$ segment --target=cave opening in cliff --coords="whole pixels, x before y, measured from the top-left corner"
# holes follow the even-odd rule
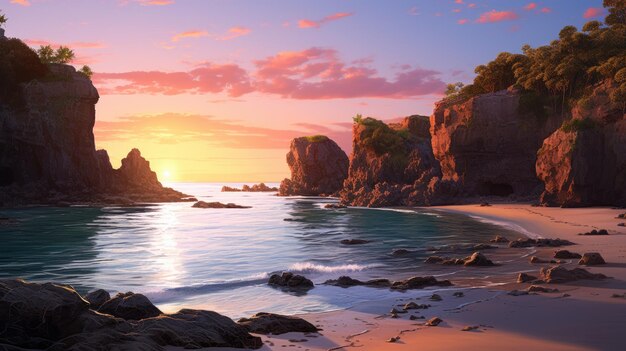
[[[14,180],[13,172],[11,168],[7,167],[0,167],[0,186],[7,186],[13,184]]]
[[[506,197],[514,193],[514,189],[510,184],[504,183],[494,183],[489,181],[482,183],[480,191],[480,195],[487,196],[493,196]]]

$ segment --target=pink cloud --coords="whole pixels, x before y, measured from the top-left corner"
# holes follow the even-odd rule
[[[172,0],[140,0],[139,3],[143,6],[161,6],[170,5],[176,3]]]
[[[525,6],[524,5],[524,9],[528,11],[533,10],[537,8],[537,4],[533,2],[530,3]]]
[[[540,11],[543,13],[550,13],[552,12],[551,8],[545,7],[543,7]]]
[[[99,85],[102,94],[163,94],[167,95],[215,93],[225,92],[234,98],[253,92],[275,95],[285,98],[298,99],[324,99],[347,98],[385,98],[404,99],[427,95],[439,95],[445,88],[445,84],[440,78],[440,72],[410,66],[396,73],[392,79],[380,76],[376,69],[367,66],[367,61],[355,64],[348,64],[340,60],[335,50],[315,47],[303,51],[283,52],[255,62],[255,70],[249,72],[236,65],[221,65],[205,63],[188,72],[173,72],[145,71],[114,73],[98,73],[94,75],[94,82]]]
[[[468,23],[470,21],[467,19],[461,19],[457,21],[458,24],[463,25]]]
[[[196,30],[192,30],[190,31],[186,31],[175,35],[170,39],[174,42],[180,41],[181,39],[188,38],[194,38],[205,37],[209,36],[209,33],[205,31]]]
[[[317,20],[302,19],[298,21],[299,28],[318,28],[323,25],[329,22],[337,20],[348,17],[353,15],[353,13],[341,12],[327,16],[320,20],[315,21]]]
[[[475,21],[478,23],[492,23],[518,19],[519,17],[515,12],[511,11],[500,11],[492,10],[492,11],[484,13]]]
[[[464,2],[464,0],[455,0],[455,3],[458,4],[463,4]]]
[[[471,3],[467,5],[469,6],[467,7],[471,8],[475,8],[477,5],[475,3]]]
[[[583,17],[586,19],[594,18],[602,16],[604,13],[604,12],[603,8],[589,8],[584,12]]]
[[[29,6],[31,5],[30,1],[26,0],[11,0],[10,3],[22,6]]]

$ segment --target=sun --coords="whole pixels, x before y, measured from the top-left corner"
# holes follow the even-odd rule
[[[162,172],[162,176],[165,181],[166,179],[166,181],[171,179],[171,175],[172,175],[170,171],[169,170],[165,170],[163,171]]]

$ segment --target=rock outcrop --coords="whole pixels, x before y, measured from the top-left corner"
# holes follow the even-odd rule
[[[237,323],[247,329],[249,332],[257,334],[269,334],[278,335],[291,332],[312,333],[318,333],[318,328],[304,319],[291,316],[285,316],[271,313],[259,312],[249,318],[243,318],[237,321]]]
[[[543,119],[530,113],[522,113],[520,106],[521,94],[513,89],[477,96],[459,104],[448,105],[441,103],[437,105],[430,121],[433,152],[440,163],[443,180],[457,183],[459,195],[463,197],[482,196],[496,196],[520,199],[536,196],[541,189],[541,182],[536,178],[535,167],[537,151],[546,137],[560,125],[558,118]]]
[[[243,185],[241,189],[239,188],[232,187],[228,186],[223,186],[221,190],[221,192],[275,192],[279,190],[278,188],[274,187],[270,187],[268,186],[264,183],[260,183],[258,184],[253,184],[252,186],[245,184]]]
[[[332,140],[324,136],[314,136],[312,137],[302,137],[292,140],[287,157],[287,162],[291,172],[291,178],[283,180],[280,185],[279,192],[280,196],[301,195],[313,196],[324,195],[332,195],[341,189],[348,172],[349,161],[344,151]]]
[[[607,205],[626,206],[626,116],[620,108],[611,105],[608,94],[613,88],[609,81],[595,87],[593,94],[575,107],[572,112],[572,118],[546,139],[538,153],[536,165],[536,174],[545,184],[545,190],[541,196],[541,204],[552,206],[577,207],[596,205]]]
[[[353,149],[348,177],[340,194],[342,202],[355,206],[380,207],[401,205],[408,206],[440,203],[431,201],[443,187],[438,184],[431,184],[431,180],[441,175],[438,163],[434,157],[431,146],[428,116],[409,116],[399,123],[388,125],[372,118],[357,118],[353,127]]]
[[[98,92],[89,79],[70,65],[50,64],[48,76],[20,85],[23,106],[17,107],[0,101],[0,204],[5,206],[38,203],[119,203],[180,201],[188,196],[173,190],[161,187],[155,173],[150,170],[149,164],[136,149],[131,151],[119,170],[113,170],[106,151],[96,151],[93,130],[95,119],[95,106],[99,99]]]
[[[0,349],[16,350],[29,349],[64,350],[102,350],[105,344],[107,350],[129,350],[162,351],[169,346],[190,349],[196,349],[204,347],[226,347],[256,349],[262,346],[262,339],[249,334],[247,330],[230,319],[214,312],[183,309],[173,314],[165,314],[150,318],[145,318],[131,322],[92,310],[89,303],[82,298],[72,287],[48,283],[44,284],[27,283],[20,280],[0,280]]]

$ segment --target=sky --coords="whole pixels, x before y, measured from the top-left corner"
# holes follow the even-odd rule
[[[346,152],[350,153],[352,117],[358,113],[387,121],[414,114],[430,115],[435,102],[440,99],[447,83],[472,81],[475,67],[491,60],[501,51],[519,52],[524,44],[543,45],[558,37],[559,30],[566,25],[582,26],[586,21],[605,18],[601,0],[262,0],[0,0],[0,8],[9,19],[5,27],[7,36],[20,38],[35,49],[45,44],[70,46],[76,53],[75,66],[89,65],[95,73],[92,79],[100,94],[94,130],[97,147],[107,149],[114,167],[133,147],[140,149],[162,181],[267,182],[280,180],[290,175],[285,159],[291,139],[298,136],[324,134],[335,140]]]

